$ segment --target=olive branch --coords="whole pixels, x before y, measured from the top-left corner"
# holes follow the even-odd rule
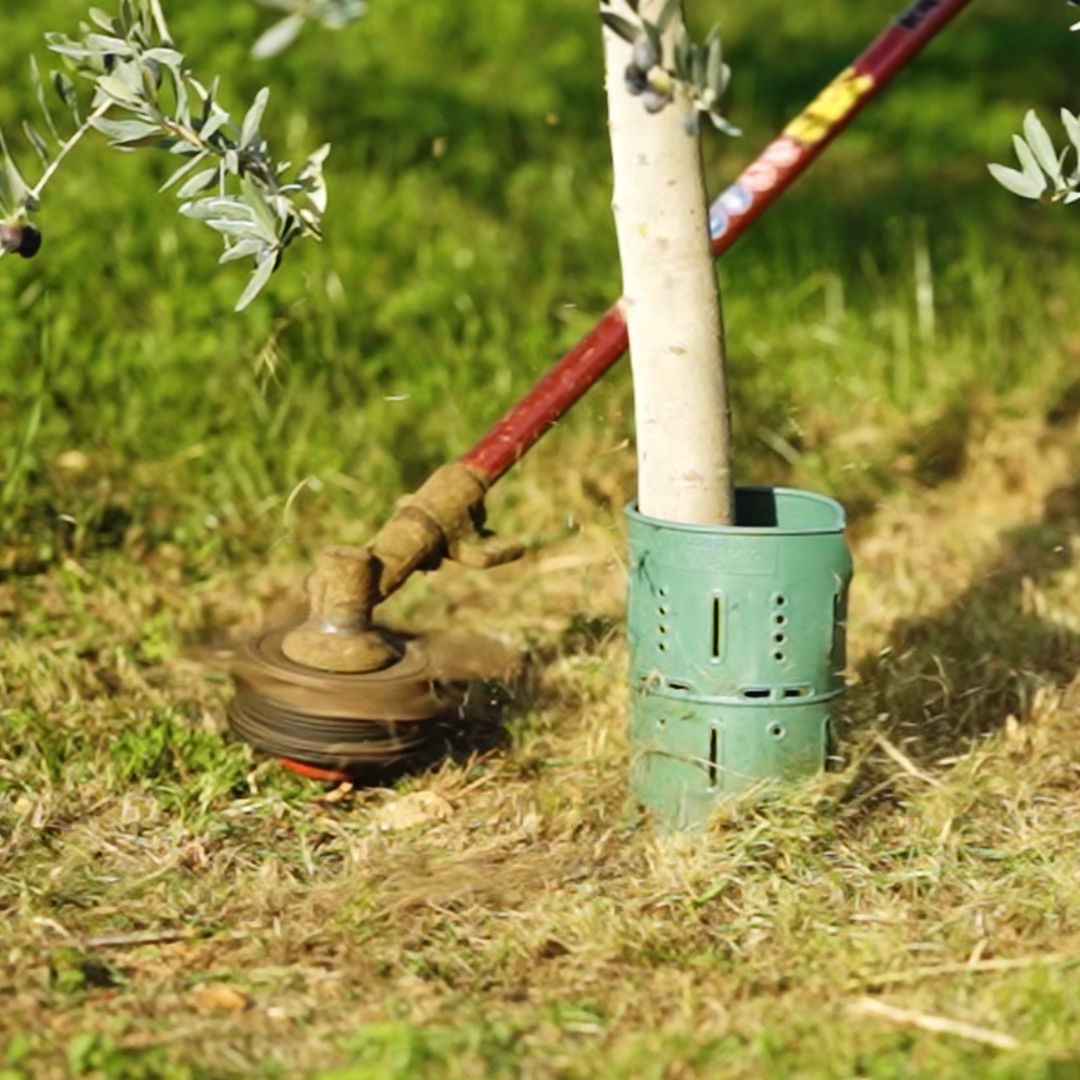
[[[37,64],[30,64],[36,96],[44,122],[44,131],[27,120],[22,128],[43,169],[35,184],[27,183],[4,136],[0,132],[0,252],[32,257],[40,246],[40,234],[28,218],[40,208],[42,192],[78,143],[92,130],[103,134],[113,148],[128,152],[151,146],[180,161],[161,189],[176,189],[181,213],[214,229],[223,239],[222,263],[253,258],[254,271],[235,308],[241,311],[261,292],[289,244],[301,237],[319,238],[328,196],[322,170],[330,148],[323,145],[295,170],[289,162],[276,161],[260,131],[270,92],[264,87],[238,123],[220,103],[218,80],[207,86],[195,76],[168,29],[160,0],[123,0],[115,17],[93,7],[77,35],[46,34],[49,49],[61,59],[65,69],[50,74],[51,88],[71,115],[72,133],[64,138],[50,107],[45,81]],[[75,79],[92,87],[86,119]],[[336,5],[327,0],[324,16]],[[315,0],[301,7],[316,9]]]
[[[1036,201],[1070,204],[1080,200],[1080,117],[1063,108],[1060,116],[1068,141],[1063,150],[1057,150],[1053,139],[1033,109],[1025,115],[1022,134],[1013,135],[1013,144],[1020,169],[992,163],[988,168],[995,180],[1013,194]],[[1069,6],[1080,7],[1080,0],[1068,0]],[[1069,27],[1074,32],[1080,30],[1080,21]]]
[[[1013,145],[1020,165],[1019,169],[997,164],[988,166],[992,175],[1001,185],[1014,194],[1033,200],[1070,204],[1080,199],[1080,118],[1063,108],[1060,115],[1069,141],[1064,150],[1059,152],[1045,126],[1033,110],[1028,112],[1024,120],[1023,135],[1013,135]],[[1070,157],[1074,163],[1069,167]]]
[[[633,45],[632,59],[625,70],[625,81],[629,93],[641,97],[644,108],[651,113],[660,112],[674,101],[676,84],[685,86],[693,110],[686,120],[688,133],[697,133],[699,116],[706,115],[717,129],[728,135],[737,136],[741,132],[722,115],[721,102],[730,82],[731,69],[724,61],[719,27],[714,27],[703,43],[694,43],[684,25],[680,31],[672,49],[665,49],[663,36],[679,9],[681,0],[667,0],[655,23],[640,15],[640,0],[624,0],[632,15],[630,19],[611,10],[612,0],[600,0],[600,16],[605,26]]]

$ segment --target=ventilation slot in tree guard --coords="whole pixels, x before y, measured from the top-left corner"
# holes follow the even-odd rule
[[[845,669],[847,661],[846,652],[846,613],[844,609],[844,597],[840,594],[835,594],[833,602],[833,640],[832,653],[833,669],[835,673],[839,674]]]

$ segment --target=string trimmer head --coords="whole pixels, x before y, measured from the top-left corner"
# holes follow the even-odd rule
[[[458,632],[412,638],[377,626],[372,619],[375,606],[396,591],[415,570],[435,568],[446,557],[474,566],[492,566],[518,557],[521,545],[482,533],[484,484],[474,472],[461,463],[440,468],[417,493],[400,501],[392,518],[366,548],[331,547],[321,554],[307,583],[308,618],[297,626],[263,631],[231,656],[227,665],[237,689],[228,713],[231,726],[242,738],[306,775],[336,780],[383,773],[424,757],[441,745],[445,722],[461,713],[472,681],[504,675],[508,665],[504,648],[479,634]]]

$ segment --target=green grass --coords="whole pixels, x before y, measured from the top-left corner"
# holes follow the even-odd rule
[[[507,743],[489,754],[335,803],[224,734],[225,685],[181,657],[182,645],[256,619],[299,584],[310,554],[328,538],[363,539],[403,491],[467,448],[606,307],[618,290],[596,24],[591,4],[373,1],[369,19],[339,38],[314,32],[264,71],[244,59],[263,19],[251,4],[186,0],[173,25],[201,71],[225,73],[232,105],[272,84],[269,135],[292,156],[332,140],[326,244],[297,247],[249,314],[230,314],[244,275],[215,267],[216,244],[154,192],[166,163],[87,146],[53,189],[41,218],[47,245],[38,261],[0,264],[0,989],[0,1078],[440,1077],[1080,1077],[1080,930],[1077,537],[1077,217],[1013,200],[989,180],[984,163],[1005,158],[1026,106],[1069,103],[1075,47],[1065,12],[980,0],[722,263],[742,477],[818,487],[850,505],[857,566],[845,772],[785,798],[732,808],[692,847],[656,845],[625,809],[619,511],[633,484],[629,371],[617,370],[492,496],[492,522],[529,542],[527,562],[486,576],[453,569],[411,583],[395,610],[419,626],[464,619],[499,629],[532,653],[529,677],[509,708]],[[736,78],[730,112],[746,137],[709,143],[710,185],[717,190],[895,14],[892,1],[700,5],[702,22],[722,16]],[[82,4],[45,0],[4,17],[0,123],[13,132],[30,98],[25,56],[45,29],[71,26]],[[1012,1035],[1014,1051],[856,1015],[864,995]],[[379,829],[382,808],[413,791],[439,792],[454,816],[400,834]]]

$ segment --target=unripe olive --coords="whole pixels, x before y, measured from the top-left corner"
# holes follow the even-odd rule
[[[644,106],[648,113],[653,114],[661,112],[666,106],[672,102],[674,94],[670,91],[666,92],[659,91],[650,85],[644,92],[642,98]]]
[[[33,258],[39,251],[42,245],[42,234],[37,228],[28,223],[10,222],[0,223],[0,245],[6,253],[16,254],[26,259]]]

